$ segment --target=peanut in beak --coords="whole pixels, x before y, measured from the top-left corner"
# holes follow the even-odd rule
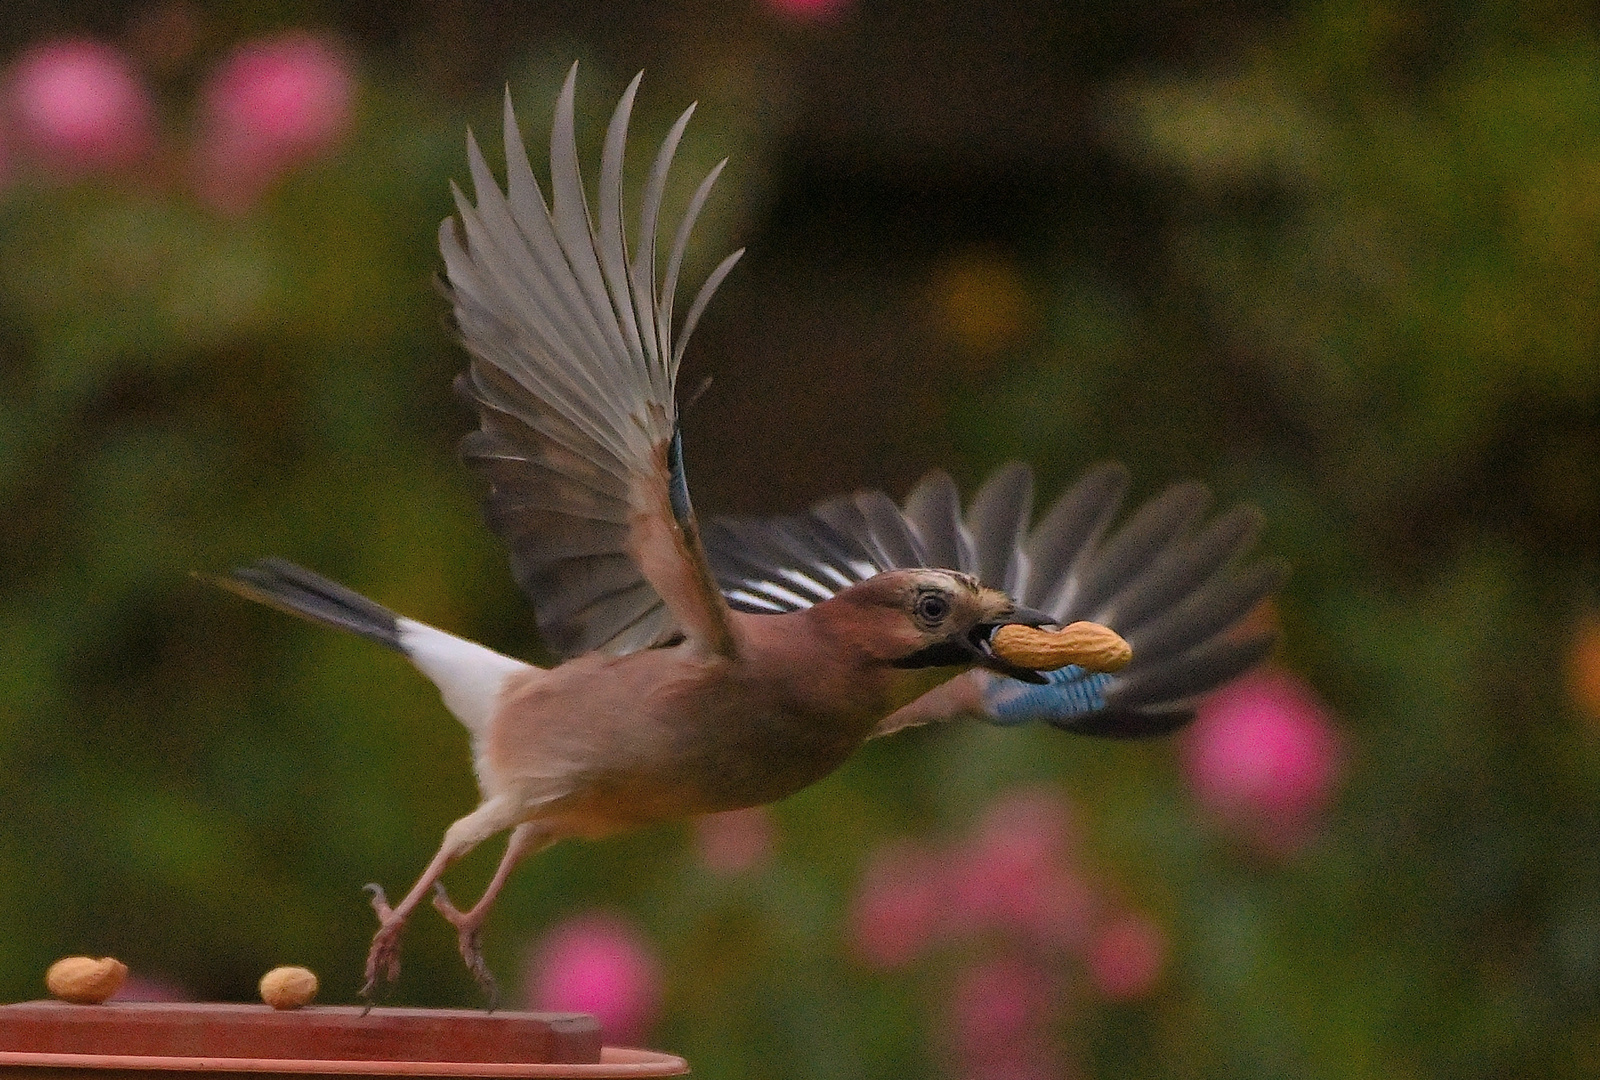
[[[1090,672],[1113,672],[1127,665],[1132,658],[1132,649],[1123,638],[1110,628],[1089,621],[1079,621],[1055,632],[1018,624],[1003,625],[994,632],[990,642],[994,652],[1009,663],[1038,671],[1048,671],[1075,664]]]

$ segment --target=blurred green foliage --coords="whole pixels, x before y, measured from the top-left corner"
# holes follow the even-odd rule
[[[700,510],[779,511],[860,483],[901,491],[934,464],[969,482],[1011,456],[1032,461],[1048,497],[1095,459],[1125,459],[1144,493],[1188,475],[1267,510],[1266,546],[1297,568],[1279,606],[1284,662],[1314,682],[1342,719],[1352,753],[1343,798],[1318,843],[1286,863],[1249,856],[1202,820],[1185,797],[1170,745],[1112,745],[963,725],[872,744],[838,775],[780,805],[777,858],[759,873],[724,879],[698,866],[681,830],[557,848],[520,871],[488,927],[490,964],[510,980],[528,942],[560,915],[600,903],[628,910],[660,946],[668,971],[661,1043],[710,1077],[925,1075],[933,1066],[938,969],[884,976],[858,967],[844,946],[844,914],[864,853],[890,836],[958,833],[995,794],[1026,781],[1058,784],[1083,808],[1096,865],[1167,926],[1175,957],[1159,993],[1137,1004],[1076,1008],[1061,1035],[1087,1073],[1110,1076],[1578,1076],[1600,1070],[1600,723],[1565,697],[1564,650],[1600,578],[1600,30],[1593,18],[1498,4],[1054,5],[1014,2],[985,27],[961,5],[866,3],[811,26],[754,5],[492,4],[395,7],[300,3],[252,14],[202,7],[193,55],[156,75],[175,146],[204,63],[247,33],[305,23],[335,28],[357,52],[364,87],[353,141],[241,217],[217,217],[186,195],[177,171],[55,185],[24,178],[0,195],[0,936],[0,999],[36,997],[47,963],[65,953],[109,953],[208,997],[243,998],[276,962],[321,971],[328,1001],[352,997],[373,923],[360,884],[410,882],[450,821],[475,803],[463,732],[399,657],[232,601],[187,576],[273,553],[305,562],[411,615],[534,659],[541,649],[452,447],[471,422],[448,391],[460,363],[430,278],[468,123],[497,157],[499,90],[508,78],[527,131],[544,131],[558,73],[579,55],[586,139],[635,67],[650,65],[635,129],[641,147],[698,95],[682,176],[734,156],[698,245],[699,273],[736,242],[752,251],[705,318],[685,378],[717,377],[687,421],[689,469]],[[400,998],[435,1005],[476,1000],[446,925],[424,913],[409,930]],[[22,4],[1,21],[13,47],[59,32],[133,33],[144,6]],[[482,887],[496,854],[481,851],[450,876],[458,898]]]

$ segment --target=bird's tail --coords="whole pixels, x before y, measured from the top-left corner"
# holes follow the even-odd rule
[[[401,639],[399,615],[349,588],[283,559],[265,558],[247,567],[235,568],[225,577],[202,576],[211,583],[243,597],[308,620],[348,631],[396,651],[405,652]]]
[[[507,679],[514,673],[536,671],[532,666],[455,635],[399,615],[359,593],[286,560],[270,558],[231,571],[228,576],[206,579],[236,594],[308,620],[348,631],[403,654],[438,687],[445,705],[476,738],[487,728]]]

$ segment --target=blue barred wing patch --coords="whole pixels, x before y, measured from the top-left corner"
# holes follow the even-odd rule
[[[1039,721],[1060,725],[1104,709],[1106,705],[1104,694],[1114,677],[1105,673],[1090,673],[1075,664],[1043,674],[1048,681],[1046,685],[1031,685],[1009,678],[990,678],[984,692],[985,709],[991,722],[1004,727]]]

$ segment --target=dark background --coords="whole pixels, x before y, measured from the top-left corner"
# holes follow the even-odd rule
[[[14,0],[0,19],[0,59],[55,35],[91,35],[131,51],[158,99],[161,148],[148,168],[61,182],[14,162],[0,208],[0,999],[30,998],[57,955],[108,952],[205,998],[249,998],[267,966],[293,960],[323,973],[325,1000],[351,1000],[373,923],[359,885],[408,883],[474,796],[463,733],[399,657],[235,602],[188,577],[271,553],[303,561],[415,617],[534,659],[541,646],[453,446],[473,422],[448,391],[461,362],[430,279],[468,124],[497,163],[499,95],[509,83],[536,159],[559,77],[578,58],[585,161],[625,80],[645,68],[631,162],[696,98],[683,176],[733,158],[699,235],[690,281],[736,244],[750,247],[695,334],[682,385],[714,381],[685,419],[688,472],[700,511],[779,512],[860,485],[902,494],[926,467],[945,467],[968,489],[1004,460],[1029,460],[1049,498],[1089,463],[1122,459],[1140,496],[1187,477],[1266,510],[1264,547],[1296,568],[1274,611],[1284,635],[1277,663],[1318,688],[1348,749],[1339,800],[1304,848],[1267,858],[1207,821],[1187,795],[1174,743],[1108,746],[1038,731],[953,726],[874,744],[837,776],[777,807],[776,853],[756,872],[726,880],[699,867],[687,829],[552,850],[516,876],[487,930],[490,961],[513,985],[523,949],[559,917],[599,905],[629,913],[664,959],[665,1016],[652,1037],[710,1077],[919,1075],[941,1067],[940,1010],[954,960],[875,972],[850,956],[844,917],[865,855],[891,836],[957,837],[1003,791],[1045,782],[1074,802],[1094,875],[1164,926],[1172,953],[1158,989],[1125,1004],[1079,993],[1054,1021],[1062,1070],[1109,1076],[1578,1076],[1600,1069],[1600,661],[1592,627],[1600,538],[1600,25],[1558,4],[996,4],[859,0],[818,19],[760,3],[486,2],[155,6]],[[342,44],[358,77],[356,121],[345,142],[233,215],[208,210],[183,183],[204,75],[240,41],[302,27]],[[399,998],[432,1005],[475,1001],[447,927],[425,910],[410,931]],[[458,898],[474,895],[496,857],[484,850],[451,876]],[[190,37],[157,49],[148,27],[176,9]]]

